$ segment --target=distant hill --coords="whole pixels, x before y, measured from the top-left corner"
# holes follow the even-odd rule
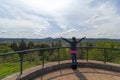
[[[101,41],[110,41],[108,40],[119,41],[120,43],[120,39],[114,39],[102,38],[88,38],[84,40],[92,42]]]
[[[42,41],[56,41],[60,39],[61,38],[57,38],[47,37],[48,38],[40,39],[35,39],[21,38],[0,38],[0,43],[12,43],[13,41],[18,42],[20,42],[22,40],[29,41],[33,41],[37,42]],[[101,38],[87,38],[83,41],[93,42],[100,41],[106,41],[110,40],[119,41],[120,43],[120,39],[115,39]]]

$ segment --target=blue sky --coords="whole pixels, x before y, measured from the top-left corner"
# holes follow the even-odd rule
[[[111,38],[120,39],[120,26],[119,28],[120,22],[120,1],[118,0],[0,0],[0,38],[39,38],[54,37],[52,38],[59,37],[70,37],[75,36],[81,38],[79,37],[85,36],[89,38]]]

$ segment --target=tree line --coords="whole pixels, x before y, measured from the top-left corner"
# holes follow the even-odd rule
[[[0,44],[0,54],[3,53],[15,51],[30,49],[40,48],[44,48],[57,47],[69,46],[70,45],[66,43],[66,42],[58,40],[59,41],[47,42],[43,42],[37,43],[30,41],[31,42],[27,42],[23,40],[22,41],[18,43],[19,42],[14,42],[10,44]],[[110,40],[108,41],[102,41],[90,42],[84,41],[78,44],[78,46],[87,46],[91,47],[95,46],[100,47],[115,48],[120,48],[120,43],[116,41]],[[100,49],[88,49],[88,53],[90,61],[91,60],[97,60],[104,61],[104,51]],[[108,49],[106,53],[107,53],[107,61],[110,62],[120,63],[120,50],[112,50]],[[30,62],[30,63],[35,61],[37,64],[37,62],[39,63],[41,59],[42,58],[40,53],[42,52],[34,52],[30,54],[25,54],[24,59],[24,61]],[[49,61],[54,61],[58,60],[58,55],[57,50],[51,50],[49,51],[45,51],[44,53],[44,57],[47,63],[48,60]],[[64,49],[60,49],[60,60],[70,59],[69,50],[70,49],[66,48]],[[86,49],[78,49],[78,59],[86,59],[87,51]],[[11,57],[17,57],[17,58],[20,56],[8,56]],[[6,57],[2,58],[6,60],[5,58],[8,58]]]

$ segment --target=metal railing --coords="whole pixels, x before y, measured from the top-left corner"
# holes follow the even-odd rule
[[[37,62],[38,63],[34,65],[42,65],[42,69],[44,68],[44,64],[47,62],[51,62],[56,61],[58,62],[58,65],[60,65],[60,61],[63,60],[70,59],[69,51],[69,47],[57,47],[55,48],[44,48],[32,49],[19,51],[11,52],[0,54],[0,62],[1,64],[8,63],[17,63],[17,66],[19,63],[19,68],[20,76],[23,72],[23,69],[24,65],[22,64],[26,63],[27,66],[27,63],[31,63],[32,64]],[[78,59],[86,59],[88,61],[89,59],[93,59],[88,55],[91,54],[99,54],[102,55],[103,59],[103,60],[100,61],[104,61],[105,65],[107,61],[108,63],[108,56],[109,52],[117,51],[115,52],[119,53],[119,58],[120,56],[120,48],[109,48],[93,47],[77,47],[78,49]],[[100,56],[99,55],[95,58],[98,59],[96,58]],[[37,56],[38,59],[36,59]],[[17,56],[17,61],[16,59]],[[12,58],[13,60],[10,59]],[[32,58],[33,56],[34,58]],[[1,80],[1,76],[0,78]],[[94,53],[95,52],[97,53]],[[9,60],[6,60],[7,59]]]

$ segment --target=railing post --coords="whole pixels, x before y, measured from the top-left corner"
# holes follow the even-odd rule
[[[59,51],[60,48],[58,48],[58,63],[60,66],[60,52],[59,54],[60,49]]]
[[[22,74],[23,66],[23,53],[19,53],[20,61],[20,76]]]
[[[44,67],[44,51],[41,51],[42,57],[42,70]]]
[[[42,55],[42,60],[41,58],[42,62],[42,70],[44,67],[44,50],[43,50],[41,51],[40,51]]]
[[[106,48],[104,48],[104,62],[106,65]]]
[[[81,46],[80,51],[81,54],[80,57],[82,59],[84,58],[81,56],[83,53],[83,48]]]
[[[62,74],[60,62],[60,48],[56,49],[58,50],[58,63],[60,72],[61,76]]]
[[[89,48],[87,46],[87,63],[88,61],[88,50]]]

